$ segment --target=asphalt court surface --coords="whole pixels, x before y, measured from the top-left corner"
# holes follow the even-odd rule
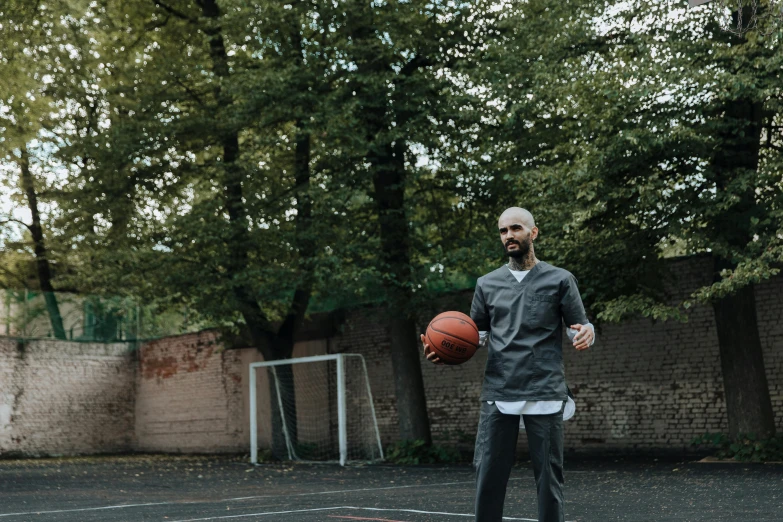
[[[255,521],[306,522],[314,521],[451,522],[472,520],[474,487],[474,476],[470,466],[404,467],[382,465],[341,467],[334,465],[276,464],[251,466],[242,458],[216,457],[126,456],[64,459],[0,460],[0,522],[37,521],[89,522],[94,521]],[[566,462],[566,521],[783,521],[783,465],[708,464],[685,461],[596,459]],[[535,484],[528,464],[522,462],[513,471],[504,513],[508,520],[536,520]]]

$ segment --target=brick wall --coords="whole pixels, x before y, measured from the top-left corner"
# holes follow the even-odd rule
[[[20,346],[16,340],[0,338],[0,454],[67,454],[124,451],[209,452],[244,452],[249,448],[248,364],[262,359],[256,349],[224,350],[216,341],[216,333],[208,331],[147,342],[135,354],[125,344],[87,344],[56,341],[32,341]],[[710,307],[694,308],[687,323],[657,323],[642,318],[619,325],[599,325],[598,343],[588,351],[576,352],[566,343],[564,351],[567,379],[577,399],[577,415],[566,424],[567,448],[575,451],[684,451],[695,434],[728,430],[714,318]],[[366,359],[383,445],[398,440],[398,423],[388,339],[383,310],[366,308],[346,312],[339,332],[330,338],[297,343],[295,357],[341,352],[362,354]],[[434,438],[453,442],[461,432],[466,441],[474,437],[478,416],[478,401],[486,354],[481,350],[471,361],[456,367],[433,366],[421,358],[427,403]],[[774,411],[779,431],[783,426],[783,276],[756,286],[758,317]],[[708,281],[711,260],[697,257],[678,261],[673,265],[681,294],[687,293]],[[472,294],[467,291],[436,308],[467,310]],[[259,419],[268,418],[268,396],[264,377],[259,377]],[[297,396],[298,409],[303,418],[316,401]],[[259,427],[262,447],[270,441],[268,425]]]
[[[567,445],[572,448],[603,449],[686,449],[694,436],[709,432],[727,431],[727,425],[717,337],[712,309],[701,305],[692,310],[687,323],[656,323],[642,318],[617,325],[602,325],[599,332],[599,342],[587,352],[577,352],[564,346],[565,362],[568,379],[577,400],[577,415],[567,425]],[[675,265],[682,294],[708,282],[712,262],[707,258],[693,258]]]
[[[76,343],[50,340],[39,340],[22,343],[14,339],[0,338],[0,455],[44,455],[127,451],[133,443],[133,423],[135,363],[132,353],[125,344]]]
[[[601,326],[597,346],[583,353],[565,349],[567,375],[578,402],[577,416],[567,424],[567,443],[571,448],[633,450],[665,449],[676,451],[687,448],[692,437],[708,432],[728,432],[728,427],[715,320],[711,307],[699,306],[692,310],[688,323],[661,323],[640,319],[621,324]],[[783,430],[783,343],[780,320],[783,315],[783,278],[779,277],[756,286],[757,310],[767,376],[778,430]],[[711,261],[707,256],[678,260],[672,265],[678,280],[678,297],[683,297],[710,281]]]
[[[783,294],[783,276],[756,286],[756,295],[759,330],[761,341],[764,351],[764,359],[773,409],[776,415],[776,429],[783,433]]]
[[[215,332],[206,332],[165,338],[145,343],[140,347],[135,415],[136,449],[142,451],[187,452],[211,452],[234,451],[239,448],[243,425],[241,384],[242,360],[240,351],[223,349],[215,340]]]
[[[708,432],[724,432],[728,430],[717,340],[713,313],[710,307],[699,306],[692,310],[688,323],[659,322],[641,318],[618,325],[599,325],[597,344],[585,352],[576,352],[566,340],[564,344],[564,360],[568,382],[576,398],[577,415],[566,424],[566,445],[570,450],[593,451],[681,452],[688,449],[692,437]],[[486,355],[480,350],[473,359],[460,366],[435,366],[421,358],[431,428],[436,439],[455,440],[460,431],[468,438],[474,437],[478,419],[478,402]],[[398,439],[397,416],[389,348],[382,311],[362,310],[349,313],[343,330],[332,342],[335,351],[361,353],[366,357],[383,440],[388,443]],[[756,286],[757,308],[766,366],[778,430],[783,430],[783,303],[783,277]],[[678,297],[687,295],[700,286],[709,282],[711,262],[707,257],[694,257],[676,261],[672,267],[677,279]],[[473,293],[467,292],[451,303],[450,308],[467,311]],[[520,437],[520,447],[526,447],[525,437]],[[426,327],[426,321],[422,321],[420,331]]]
[[[142,344],[140,349],[136,394],[135,451],[198,453],[247,452],[250,446],[249,427],[249,363],[264,360],[255,348],[226,350],[216,341],[217,335],[213,330],[199,333],[170,337]],[[270,419],[268,385],[264,372],[258,372],[258,419]],[[326,354],[326,341],[297,342],[294,349],[294,357]],[[259,447],[267,447],[271,441],[271,431],[261,420],[259,431]],[[308,395],[302,394],[297,398],[303,402],[298,409],[300,416],[305,417],[308,411]]]

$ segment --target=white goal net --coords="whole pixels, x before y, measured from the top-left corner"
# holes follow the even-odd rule
[[[282,360],[250,364],[250,409],[251,463],[258,463],[260,450],[278,459],[306,461],[334,461],[343,465],[351,461],[371,462],[384,459],[365,362],[360,354],[335,354]]]

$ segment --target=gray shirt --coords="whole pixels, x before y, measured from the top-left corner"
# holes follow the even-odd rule
[[[481,400],[493,401],[552,400],[566,400],[567,394],[562,356],[563,319],[567,325],[588,322],[574,276],[567,271],[540,261],[520,283],[504,266],[478,279],[470,314],[480,330],[489,330],[488,354],[481,396]]]

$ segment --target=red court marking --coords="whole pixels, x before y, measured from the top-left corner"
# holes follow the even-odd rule
[[[337,518],[355,520],[381,520],[384,522],[406,522],[403,520],[393,520],[389,518],[371,518],[357,517],[353,517],[334,515],[327,515],[328,518]]]

